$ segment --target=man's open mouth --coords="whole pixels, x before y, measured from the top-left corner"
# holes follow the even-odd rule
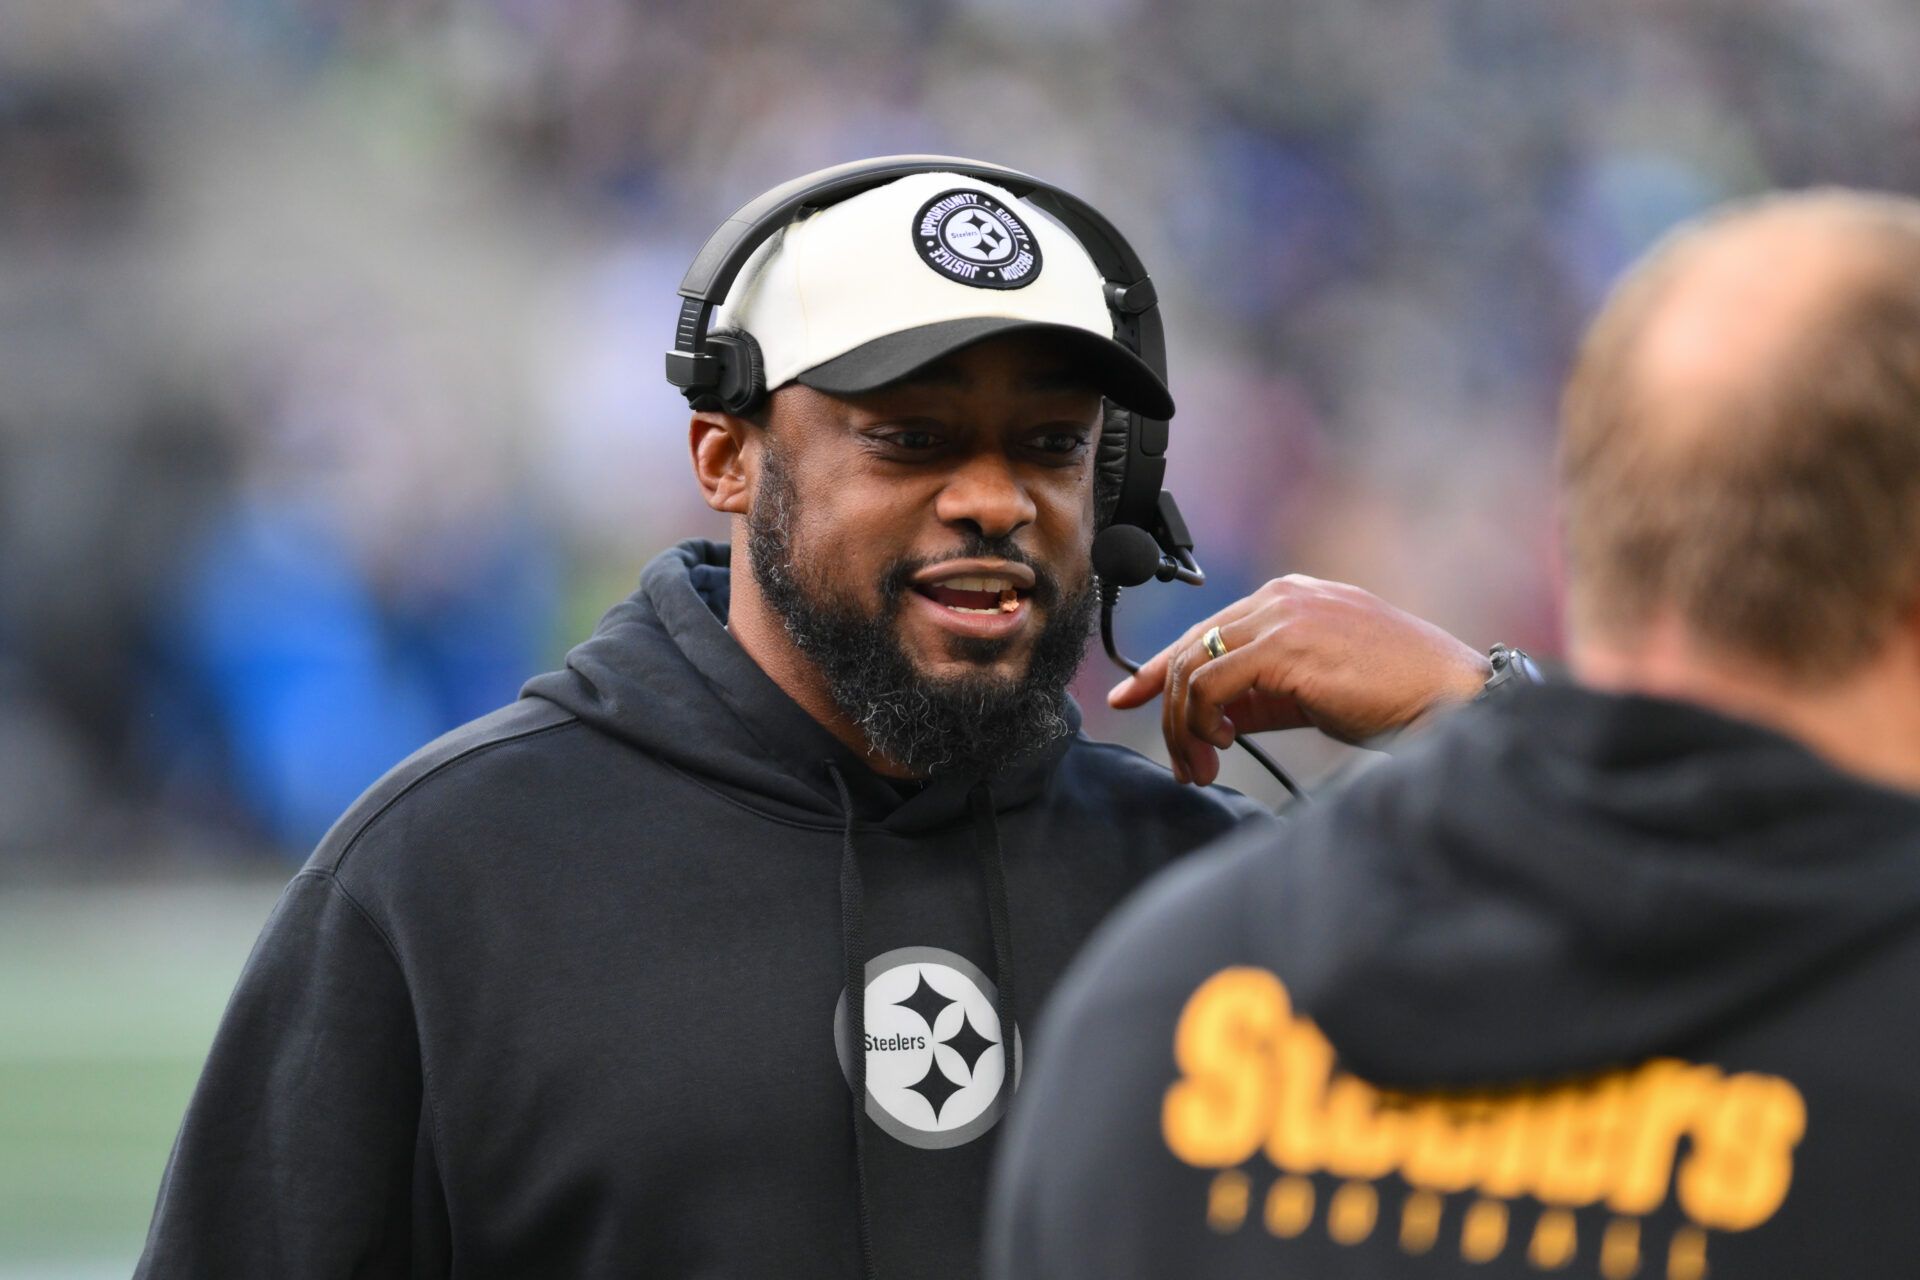
[[[917,584],[914,589],[936,603],[958,612],[977,614],[1013,613],[1017,611],[1030,590],[1019,587],[1009,578],[983,575],[953,577],[937,582]]]

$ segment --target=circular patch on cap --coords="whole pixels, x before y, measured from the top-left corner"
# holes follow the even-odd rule
[[[939,273],[961,283],[981,288],[1008,289],[1021,288],[1036,279],[1042,266],[1040,248],[1024,221],[1005,204],[982,191],[964,188],[946,191],[925,202],[913,220],[914,245],[922,260]]]

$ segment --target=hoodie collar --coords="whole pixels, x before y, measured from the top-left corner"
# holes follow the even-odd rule
[[[558,702],[597,726],[646,748],[684,770],[716,783],[745,803],[814,825],[838,826],[842,807],[826,765],[830,762],[843,774],[858,819],[906,835],[966,821],[968,793],[979,779],[945,774],[907,797],[805,711],[768,676],[725,629],[730,599],[730,547],[699,538],[680,543],[646,566],[637,593],[608,613],[592,637],[569,654],[566,671],[532,681],[524,692]],[[1080,711],[1068,700],[1069,733],[990,778],[997,811],[1019,808],[1039,794],[1080,728]]]

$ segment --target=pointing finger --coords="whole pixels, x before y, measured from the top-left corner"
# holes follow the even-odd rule
[[[1193,647],[1209,627],[1226,625],[1244,617],[1261,607],[1263,603],[1256,595],[1240,599],[1189,627],[1178,639],[1155,654],[1140,666],[1139,671],[1116,685],[1108,694],[1109,705],[1117,709],[1130,709],[1142,705],[1164,690],[1171,656],[1182,650]]]

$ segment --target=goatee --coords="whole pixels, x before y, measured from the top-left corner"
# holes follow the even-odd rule
[[[796,489],[776,450],[768,447],[748,521],[748,548],[754,580],[798,649],[822,672],[836,706],[860,729],[872,751],[922,777],[951,773],[985,778],[1070,732],[1065,690],[1083,660],[1097,601],[1092,576],[1072,595],[1063,596],[1057,580],[1009,540],[974,535],[942,558],[993,557],[1028,565],[1036,575],[1029,601],[1045,618],[1025,673],[1011,678],[987,672],[937,678],[921,673],[905,650],[897,623],[914,575],[932,561],[902,559],[889,566],[881,580],[881,606],[873,614],[837,597],[818,575],[804,573],[793,557],[792,533],[796,512]],[[986,664],[1011,642],[970,638],[954,642],[960,657]]]

